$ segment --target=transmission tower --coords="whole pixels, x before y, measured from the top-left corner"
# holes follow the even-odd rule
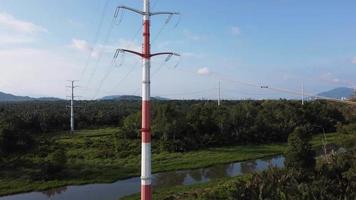
[[[70,106],[67,107],[70,107],[70,132],[73,133],[74,133],[75,128],[74,125],[74,98],[77,96],[74,96],[74,89],[79,86],[75,86],[74,83],[78,81],[76,80],[68,80],[71,84],[71,85],[66,87],[71,88],[71,95],[67,97],[70,97]]]
[[[301,96],[302,105],[304,105],[304,82],[303,80],[301,88],[302,90],[302,98]]]
[[[222,105],[221,104],[221,81],[219,81],[218,90],[218,106]]]
[[[142,139],[141,158],[141,200],[152,200],[152,189],[151,185],[152,181],[151,168],[151,150],[150,115],[150,78],[151,58],[155,56],[166,55],[168,60],[173,56],[180,56],[179,54],[171,52],[164,52],[151,54],[150,39],[150,17],[158,15],[167,15],[169,20],[173,15],[180,15],[176,12],[150,12],[150,0],[144,0],[143,11],[128,7],[124,6],[118,6],[115,13],[116,18],[121,10],[127,10],[143,16],[143,44],[142,53],[134,51],[127,49],[117,49],[114,56],[115,60],[120,53],[129,53],[137,55],[143,59],[142,78],[142,124],[141,135]]]

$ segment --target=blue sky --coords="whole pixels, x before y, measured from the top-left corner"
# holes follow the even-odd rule
[[[328,0],[267,0],[263,1],[223,0],[216,1],[196,0],[152,0],[153,11],[177,11],[183,14],[177,27],[178,18],[174,18],[165,26],[166,16],[157,16],[152,18],[152,51],[175,51],[182,55],[181,59],[172,58],[168,63],[164,62],[165,58],[153,58],[152,63],[152,95],[174,98],[216,98],[218,83],[221,79],[222,96],[228,99],[251,98],[269,98],[290,97],[289,95],[269,90],[263,90],[257,86],[262,85],[294,91],[300,91],[303,80],[306,92],[315,93],[341,86],[352,87],[356,85],[356,2],[351,0],[338,1]],[[0,0],[0,63],[2,71],[0,75],[0,91],[12,93],[19,95],[64,97],[70,93],[65,88],[66,80],[73,79],[80,80],[77,93],[85,99],[92,99],[111,94],[140,94],[141,62],[138,58],[129,55],[119,56],[116,68],[111,63],[114,49],[119,47],[139,50],[141,46],[141,17],[135,14],[124,12],[120,25],[112,25],[113,14],[117,5],[125,5],[142,9],[142,0],[10,0]],[[98,29],[101,20],[103,25]],[[252,83],[255,87],[245,83]]]

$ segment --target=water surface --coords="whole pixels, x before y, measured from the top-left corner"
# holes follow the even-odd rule
[[[183,170],[153,174],[153,187],[157,188],[170,186],[189,185],[207,182],[211,180],[227,177],[231,177],[239,175],[242,175],[265,170],[270,166],[274,166],[280,168],[284,167],[284,156],[274,156],[276,157],[239,162],[227,164],[217,165],[211,167],[191,170]],[[75,186],[70,186],[58,188],[40,192],[32,192],[1,197],[0,200],[82,200],[96,200],[100,199],[105,200],[115,200],[125,196],[140,192],[140,178],[138,177],[121,180],[110,184],[94,184]]]

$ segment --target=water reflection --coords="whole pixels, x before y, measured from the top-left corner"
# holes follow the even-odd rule
[[[206,169],[204,174],[206,178],[210,179],[208,180],[221,178],[225,177],[228,177],[228,173],[230,168],[231,168],[231,164],[227,164],[225,165],[219,165]]]
[[[46,191],[41,192],[46,195],[50,200],[52,198],[50,197],[57,195],[61,194],[61,193],[66,191],[67,189],[66,185],[65,187],[56,188],[54,189],[50,189]]]
[[[241,165],[241,174],[246,174],[250,173],[255,172],[257,166],[257,162],[255,161],[245,161],[247,162],[242,162]]]
[[[284,156],[277,156],[272,158],[259,159],[251,161],[238,162],[229,164],[218,165],[207,168],[169,172],[159,173],[153,175],[153,187],[166,187],[182,185],[189,185],[206,182],[216,179],[246,174],[264,170],[271,166],[282,168],[284,165]],[[77,186],[71,186],[48,190],[43,192],[33,192],[15,195],[0,197],[0,200],[75,200],[79,199],[94,200],[100,199],[111,200],[116,200],[119,198],[136,193],[140,191],[140,177],[135,177],[125,180],[121,180],[111,184],[96,184]]]
[[[154,175],[153,184],[155,186],[172,186],[181,185],[183,184],[186,177],[186,173],[178,172],[164,172],[166,173],[161,173]]]
[[[202,169],[198,170],[192,170],[188,171],[188,175],[194,180],[198,182],[201,182],[203,178],[203,174],[204,170]]]

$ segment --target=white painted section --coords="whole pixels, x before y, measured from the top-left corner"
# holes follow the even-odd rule
[[[141,185],[151,185],[152,183],[151,179],[147,180],[143,180],[142,178],[141,183]]]
[[[142,143],[141,154],[141,181],[143,185],[150,185],[151,183],[151,143]]]
[[[142,100],[145,101],[149,101],[150,99],[150,60],[148,59],[143,59],[143,63],[142,80]]]
[[[150,17],[149,14],[146,13],[149,13],[150,11],[150,1],[148,0],[144,0],[144,12],[147,14],[143,16],[145,17],[142,19],[147,20],[149,20]]]

